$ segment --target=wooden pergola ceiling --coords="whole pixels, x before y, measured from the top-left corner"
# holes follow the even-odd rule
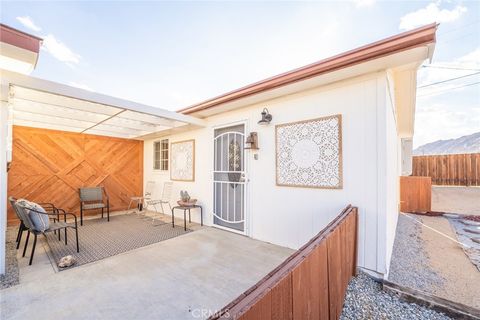
[[[13,110],[13,124],[22,126],[51,129],[90,134],[127,138],[135,138],[184,125],[188,123],[154,115],[88,101],[81,100],[13,85],[10,88],[10,97],[9,101]]]
[[[81,133],[93,134],[126,138],[133,138],[183,125],[186,123],[165,118],[110,106],[57,95],[16,86],[11,86],[10,101],[13,108],[13,124],[24,126],[60,130]]]
[[[170,132],[179,132],[193,128],[205,127],[205,120],[167,110],[89,91],[54,82],[0,69],[0,95],[2,100],[8,103],[11,120],[10,124],[22,126],[57,130],[139,140],[158,135],[164,135]]]

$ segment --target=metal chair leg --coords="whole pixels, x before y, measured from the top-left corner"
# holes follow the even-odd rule
[[[16,239],[16,242],[19,242],[19,239],[21,235],[23,226],[22,227],[22,222],[19,227]]]
[[[76,238],[76,242],[77,252],[79,252],[79,248],[78,235],[78,229],[76,226],[75,230]]]
[[[20,245],[23,233],[25,231],[22,225],[21,228],[19,230],[19,235],[17,237],[17,244],[16,249],[18,250]]]
[[[68,239],[67,232],[67,226],[65,229],[65,245],[67,245],[67,237]]]
[[[107,206],[107,222],[111,221],[110,220],[110,216],[108,215],[110,215],[110,211],[109,204]]]
[[[37,240],[37,235],[35,232],[34,237],[34,241],[31,254],[29,264],[30,266],[32,263],[35,251],[36,244]]]
[[[101,208],[101,216],[103,220],[104,217],[104,208]]]
[[[22,257],[25,257],[26,251],[28,244],[30,233],[30,231],[28,231],[27,236],[25,243],[25,244],[23,252]]]

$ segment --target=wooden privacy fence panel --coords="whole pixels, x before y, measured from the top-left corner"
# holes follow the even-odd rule
[[[356,207],[347,206],[339,216],[323,230],[255,285],[214,315],[209,319],[274,320],[281,320],[338,319],[341,314],[346,291],[350,278],[356,274],[358,211]]]
[[[431,211],[431,177],[406,176],[402,176],[400,179],[400,211],[405,212],[418,212],[418,213]]]
[[[104,186],[109,196],[111,209],[116,210],[126,209],[128,205],[130,196],[143,194],[143,141],[115,138],[26,127],[13,126],[13,155],[12,164],[8,174],[8,195],[37,202],[50,202],[68,211],[78,213],[79,209],[78,188],[86,186]],[[16,218],[9,204],[8,219],[13,222]]]
[[[469,154],[432,155],[426,156],[413,156],[413,176],[428,176],[432,178],[432,184],[437,185],[450,185],[473,186],[480,186],[480,153],[473,153]]]

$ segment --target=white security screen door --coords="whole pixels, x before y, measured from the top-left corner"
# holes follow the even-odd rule
[[[245,233],[245,169],[244,156],[245,134],[244,136],[245,125],[237,125],[214,130],[214,174],[213,180],[214,188],[214,224],[221,227],[231,229],[238,232]]]

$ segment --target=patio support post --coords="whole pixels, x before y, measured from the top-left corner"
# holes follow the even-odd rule
[[[6,236],[7,214],[7,166],[8,152],[7,147],[11,138],[8,134],[8,125],[9,117],[8,102],[9,88],[8,83],[2,82],[0,85],[0,274],[5,274],[6,246]]]

